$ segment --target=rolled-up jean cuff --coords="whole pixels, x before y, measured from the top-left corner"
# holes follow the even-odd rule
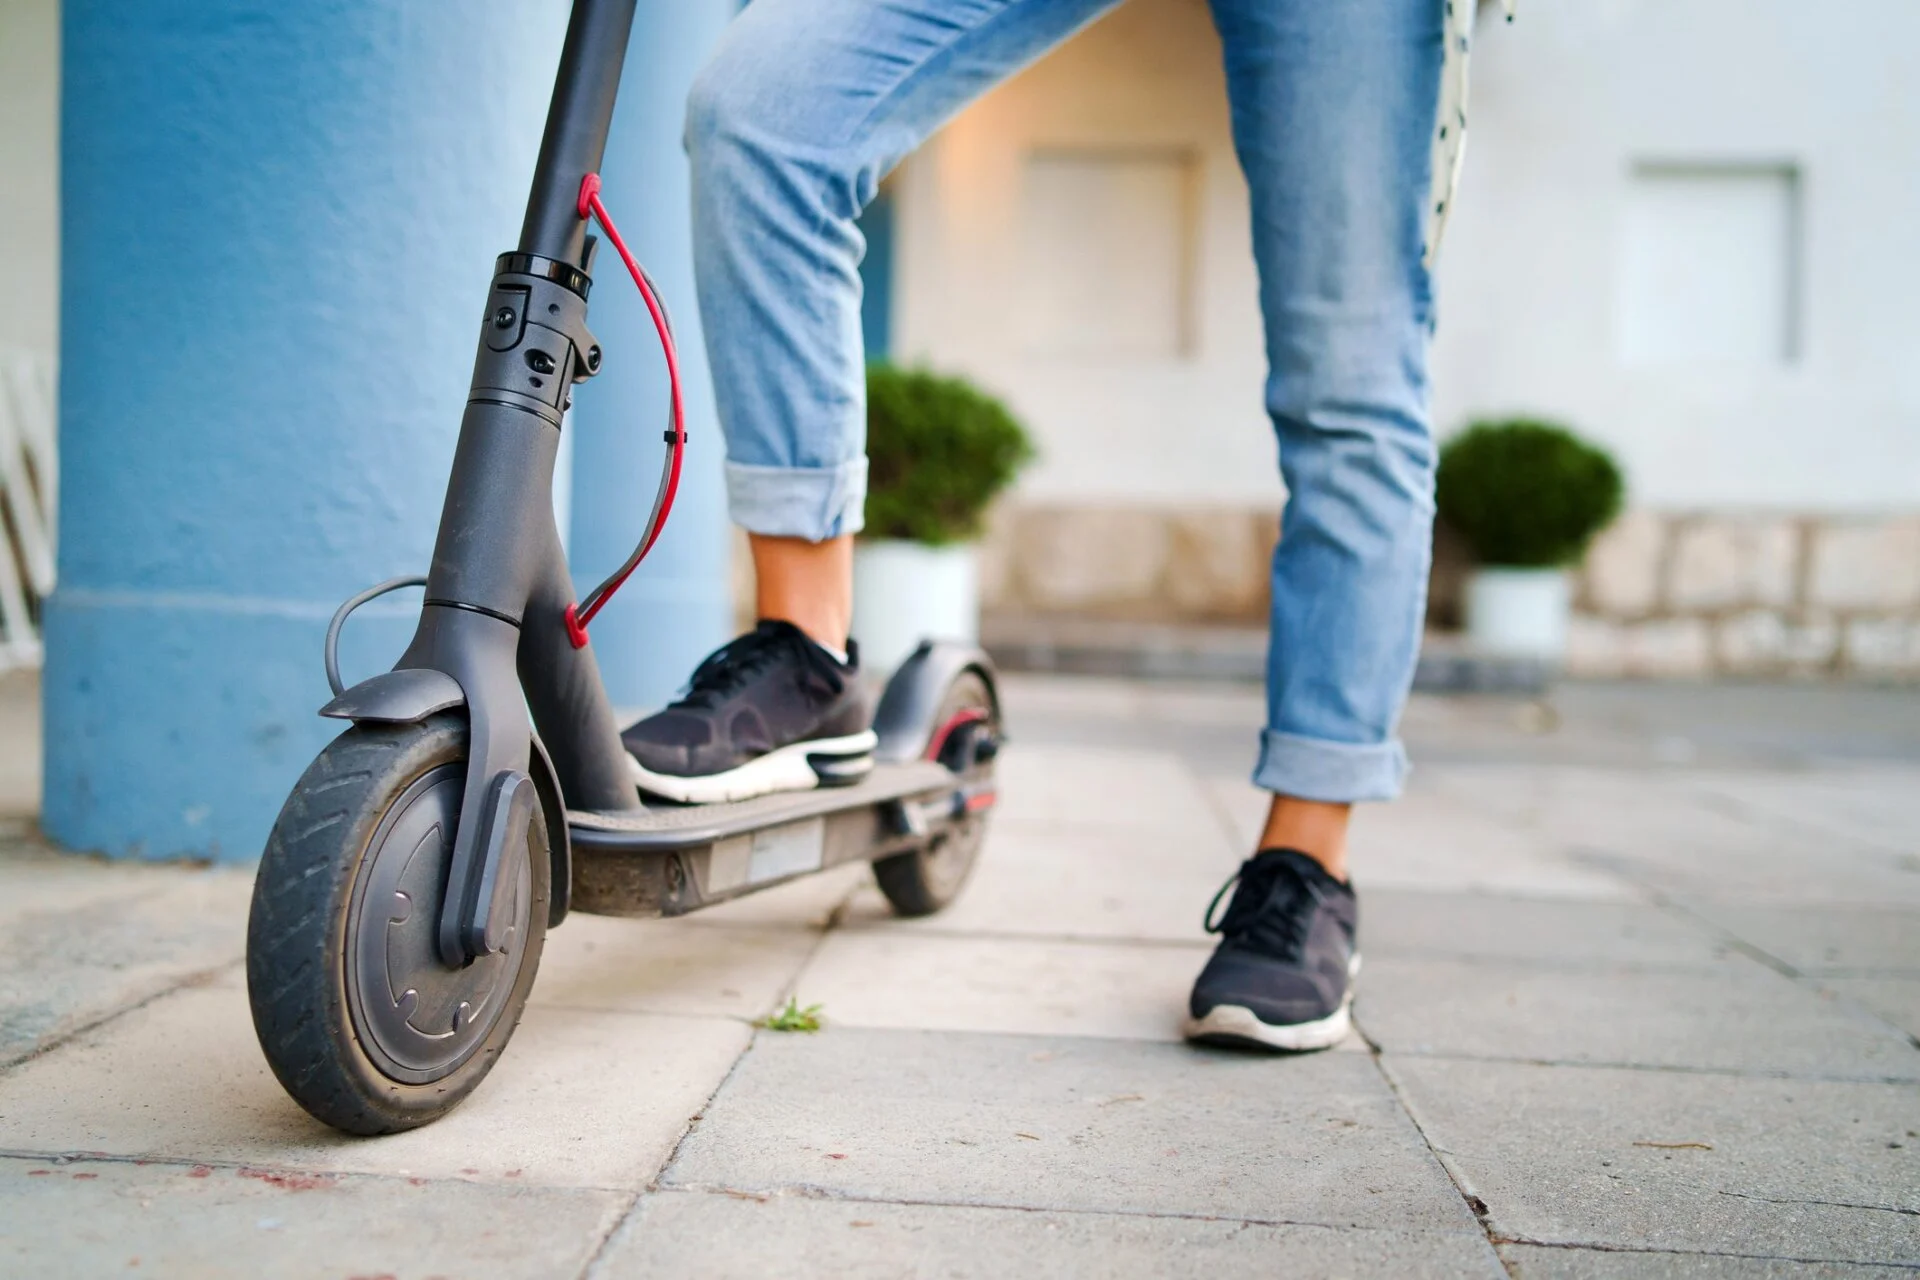
[[[725,462],[725,475],[730,517],[749,533],[820,541],[862,530],[868,471],[867,459],[860,457],[830,468],[794,468]]]
[[[1259,759],[1252,780],[1259,788],[1296,798],[1337,803],[1389,800],[1398,796],[1409,768],[1404,748],[1397,739],[1377,744],[1352,744],[1312,738],[1267,730],[1263,734]]]

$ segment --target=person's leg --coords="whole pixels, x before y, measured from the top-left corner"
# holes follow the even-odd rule
[[[729,27],[689,95],[686,140],[691,161],[696,281],[726,452],[730,515],[751,535],[762,623],[700,667],[685,699],[624,734],[641,786],[683,801],[723,799],[815,784],[808,757],[849,760],[872,748],[846,628],[851,609],[850,537],[861,528],[865,489],[865,381],[858,266],[865,246],[855,222],[887,171],[967,102],[1104,12],[1119,0],[754,0]]]
[[[1253,781],[1273,794],[1266,831],[1220,928],[1227,938],[1195,987],[1194,1035],[1316,1048],[1345,1033],[1356,914],[1346,878],[1345,837],[1349,805],[1397,795],[1407,764],[1395,732],[1417,656],[1431,546],[1433,451],[1425,369],[1432,324],[1431,282],[1422,259],[1441,68],[1445,0],[1211,0],[1224,47],[1235,141],[1252,196],[1253,232],[1270,369],[1266,393],[1288,495],[1273,564],[1267,720]]]

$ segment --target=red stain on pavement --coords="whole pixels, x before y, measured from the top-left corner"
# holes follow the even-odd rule
[[[259,1180],[288,1191],[306,1191],[329,1187],[337,1181],[337,1176],[330,1174],[284,1173],[255,1169],[240,1169],[239,1176]]]
[[[212,1172],[211,1167],[203,1165],[196,1165],[187,1172],[185,1176],[193,1178],[206,1178],[210,1176]]]

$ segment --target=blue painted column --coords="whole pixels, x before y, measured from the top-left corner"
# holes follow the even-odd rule
[[[338,725],[313,714],[328,694],[320,666],[323,626],[339,599],[379,578],[426,570],[494,255],[515,242],[565,23],[563,0],[470,0],[453,7],[389,0],[210,0],[162,4],[66,0],[63,22],[61,480],[59,586],[46,612],[44,829],[61,844],[118,855],[256,858],[286,791]],[[418,596],[364,611],[342,653],[349,680],[389,666],[410,631]]]
[[[731,634],[730,545],[725,506],[720,439],[693,286],[688,163],[681,143],[687,90],[737,5],[734,0],[677,0],[640,4],[603,168],[604,200],[630,246],[660,286],[673,317],[683,374],[689,437],[681,492],[667,527],[648,559],[592,624],[594,649],[615,705],[636,708],[661,706],[685,681],[698,661]],[[662,458],[668,387],[653,327],[616,254],[604,245],[596,263],[591,324],[607,353],[607,368],[577,393],[572,417],[574,459],[569,556],[582,593],[618,566],[633,549],[650,510]]]

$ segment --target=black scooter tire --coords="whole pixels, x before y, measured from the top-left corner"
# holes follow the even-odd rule
[[[363,993],[348,999],[354,971],[348,960],[350,917],[378,921],[363,897],[387,837],[428,785],[443,788],[437,797],[443,817],[450,793],[456,812],[467,748],[467,727],[462,717],[445,715],[408,725],[354,725],[339,736],[312,762],[284,805],[265,849],[254,886],[247,939],[247,978],[252,1015],[261,1048],[276,1078],[300,1106],[325,1124],[349,1134],[369,1136],[416,1128],[446,1115],[481,1083],[515,1031],[538,967],[547,922],[550,868],[544,819],[536,807],[529,829],[525,918],[517,928],[512,970],[494,970],[491,981],[505,991],[488,1030],[433,1079],[434,1069],[416,1072],[414,1081],[397,1078],[364,1039]],[[473,967],[434,975],[442,982],[480,981],[486,971]],[[414,910],[438,913],[436,900],[419,902]]]
[[[939,912],[956,899],[973,871],[985,834],[987,815],[982,813],[969,816],[922,847],[873,861],[872,868],[876,882],[897,915],[918,918]],[[977,672],[965,671],[951,682],[933,721],[937,729],[962,712],[984,712],[995,738],[999,732],[996,702],[985,680]],[[966,761],[958,771],[973,782],[993,769],[993,763]]]

